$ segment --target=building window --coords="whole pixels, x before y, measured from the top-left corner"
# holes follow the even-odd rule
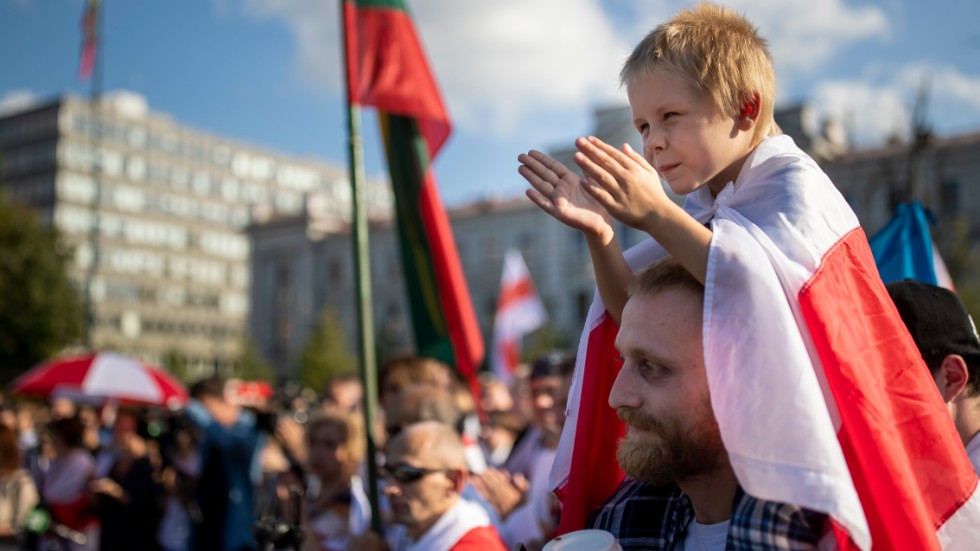
[[[947,178],[941,183],[940,190],[940,207],[942,214],[947,215],[956,214],[960,209],[960,185],[958,181],[954,179]]]

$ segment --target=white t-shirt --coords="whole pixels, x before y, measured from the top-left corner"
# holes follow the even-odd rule
[[[728,529],[730,524],[730,520],[708,525],[699,523],[695,520],[690,523],[686,533],[682,549],[684,551],[724,551],[726,546]]]

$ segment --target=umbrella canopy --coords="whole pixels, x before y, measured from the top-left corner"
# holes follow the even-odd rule
[[[186,388],[168,372],[131,357],[115,352],[100,352],[81,355],[55,357],[32,368],[13,381],[9,387],[11,392],[45,397],[64,396],[80,401],[91,402],[113,401],[154,405],[176,408],[186,404],[188,396]]]

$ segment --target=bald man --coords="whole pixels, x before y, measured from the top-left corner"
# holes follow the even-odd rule
[[[463,446],[457,433],[449,425],[434,421],[425,421],[406,426],[387,444],[386,460],[382,470],[387,482],[384,492],[389,501],[394,523],[399,525],[389,536],[389,546],[397,551],[507,551],[485,511],[479,506],[460,498],[467,479],[466,459]],[[380,540],[366,541],[370,537],[356,541],[359,549],[383,549]]]

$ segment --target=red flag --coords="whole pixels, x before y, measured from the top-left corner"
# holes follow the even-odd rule
[[[401,255],[410,305],[417,350],[419,354],[440,359],[454,366],[468,380],[475,396],[479,388],[476,372],[483,358],[484,348],[447,216],[441,202],[430,164],[449,135],[450,121],[404,2],[400,0],[345,0],[346,56],[348,67],[348,92],[351,103],[377,107],[379,111],[395,198]]]
[[[87,0],[83,13],[81,29],[83,38],[82,43],[78,75],[79,79],[84,81],[89,79],[93,72],[96,60],[98,44],[99,18],[99,11],[101,0]]]

